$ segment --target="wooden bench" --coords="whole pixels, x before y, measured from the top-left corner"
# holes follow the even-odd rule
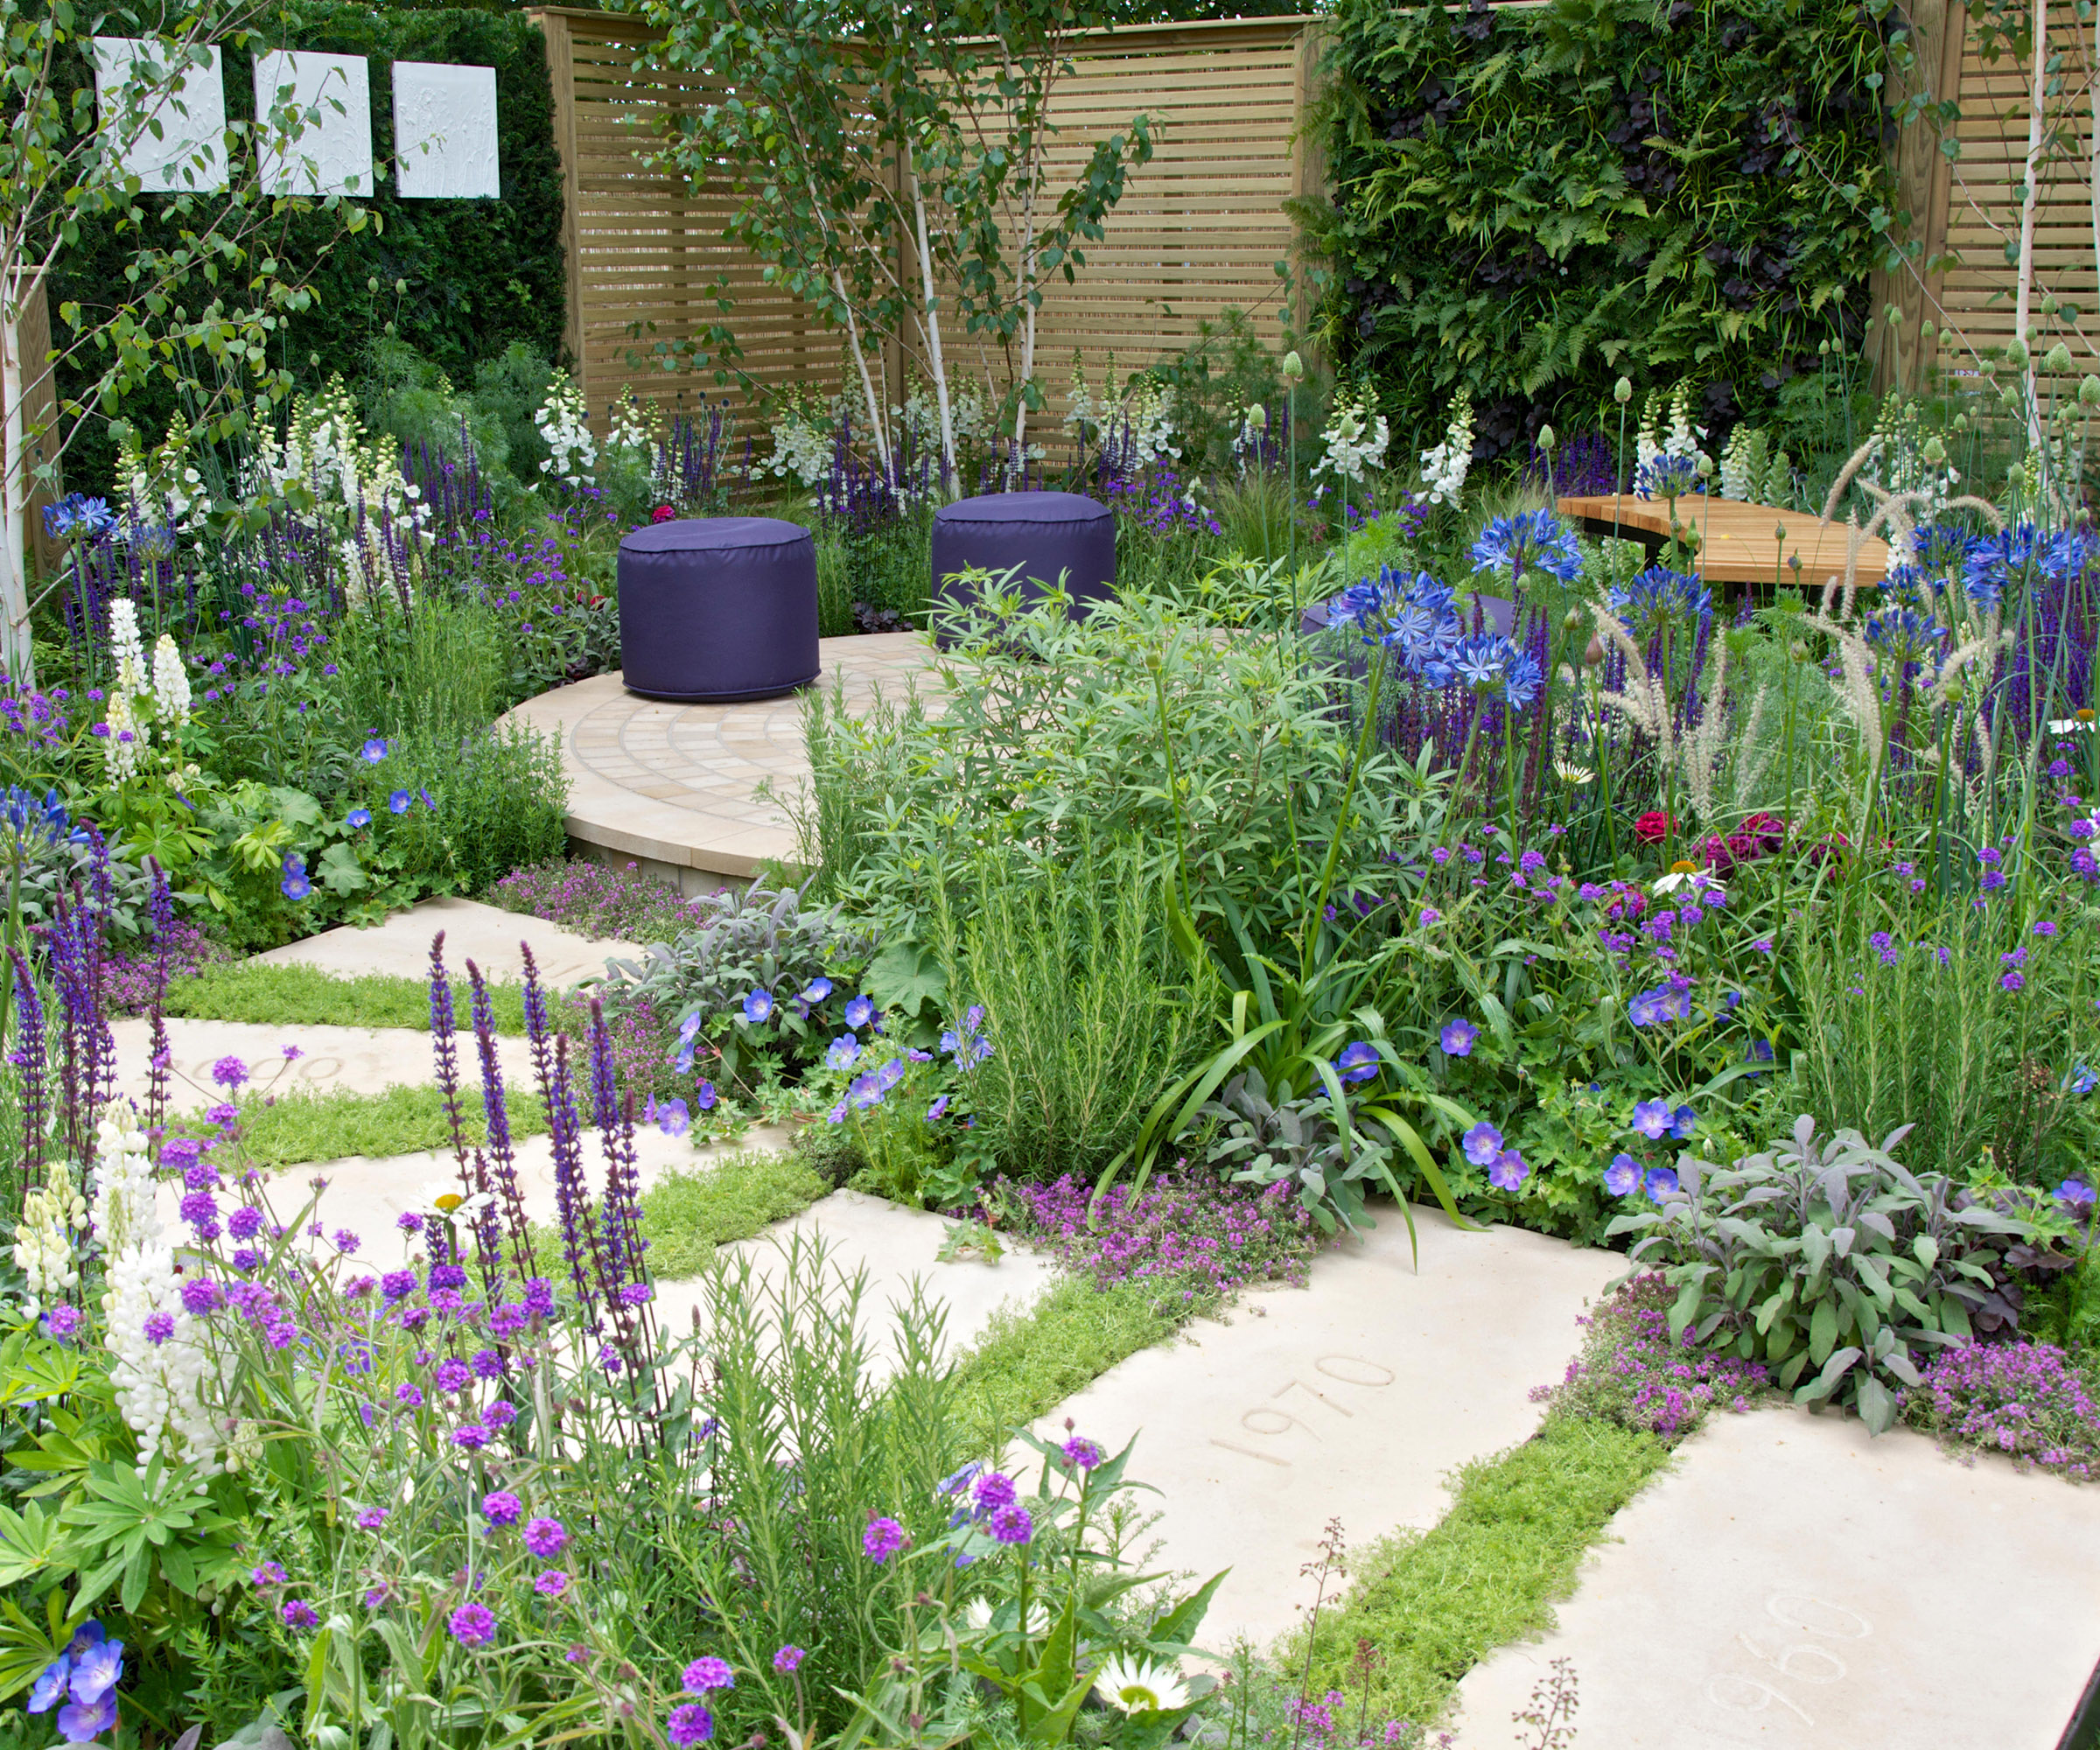
[[[1698,531],[1703,538],[1701,572],[1707,584],[1821,586],[1832,576],[1844,576],[1849,536],[1844,525],[1826,523],[1810,514],[1766,505],[1693,494],[1677,500],[1678,521]],[[1615,522],[1620,536],[1657,546],[1670,538],[1670,507],[1663,499],[1646,500],[1628,494],[1560,498],[1556,504],[1560,515],[1583,523],[1592,533],[1611,534]],[[1884,580],[1891,557],[1886,542],[1870,537],[1861,546],[1854,578],[1860,585],[1877,586]],[[1802,562],[1797,575],[1786,562],[1797,555]]]

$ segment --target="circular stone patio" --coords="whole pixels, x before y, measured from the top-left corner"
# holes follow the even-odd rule
[[[766,863],[793,862],[798,846],[792,822],[779,802],[758,794],[761,783],[783,798],[801,794],[808,777],[801,694],[725,705],[683,705],[642,699],[627,692],[616,672],[552,690],[514,709],[508,720],[558,735],[570,788],[566,830],[584,853],[608,861],[634,860],[691,894],[753,878]],[[840,692],[850,714],[864,715],[879,695],[900,704],[916,682],[924,692],[937,685],[933,666],[939,655],[922,634],[913,632],[822,640],[822,673],[814,686]]]

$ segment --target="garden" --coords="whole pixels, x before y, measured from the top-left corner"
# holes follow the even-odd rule
[[[7,550],[0,563],[0,1744],[470,1750],[532,1744],[1278,1750],[1622,1742],[2094,1743],[2100,1453],[2100,559],[2086,450],[2100,383],[2076,276],[2034,242],[2034,187],[2067,145],[2037,128],[2006,226],[2011,340],[1977,349],[1942,310],[1938,365],[1907,370],[1875,275],[1938,284],[1908,240],[1888,139],[1936,125],[1908,24],[1872,5],[1336,7],[1324,22],[1326,188],[1271,298],[1109,362],[1047,359],[1037,332],[1172,131],[1145,116],[1051,151],[1053,94],[1083,23],[1049,5],[960,9],[936,44],[902,14],[650,0],[634,80],[738,67],[738,100],[664,107],[640,161],[722,200],[721,234],[820,317],[833,353],[780,383],[732,291],[675,334],[635,323],[609,407],[565,339],[560,84],[522,13],[204,1],[180,17],[0,4],[13,130],[0,177]],[[639,697],[635,669],[693,654],[643,626],[638,557],[760,520],[806,539],[816,682],[765,703],[792,757],[750,783],[693,751],[759,734],[744,698]],[[1110,543],[1098,585],[1051,550],[944,569],[956,522],[1041,494]],[[480,171],[414,138],[416,80],[487,124]],[[732,874],[725,828],[647,784],[666,769],[780,840]],[[590,837],[586,784],[688,863]],[[1995,10],[1976,27],[2041,78],[2048,55]],[[733,667],[746,622],[725,608],[688,641]],[[1773,529],[1745,575],[1726,534],[1745,506]],[[572,701],[620,713],[598,764]],[[617,765],[649,724],[660,766]]]

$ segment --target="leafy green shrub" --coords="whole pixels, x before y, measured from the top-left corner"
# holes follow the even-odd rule
[[[1988,887],[1974,902],[1922,904],[1889,877],[1853,879],[1830,906],[1801,913],[1796,947],[1804,1024],[1799,1049],[1807,1098],[1832,1122],[1870,1134],[1912,1124],[1907,1153],[1935,1170],[1968,1181],[1987,1166],[2025,1185],[2051,1185],[2087,1167],[2096,1133],[2091,1065],[2100,1061],[2090,907],[2070,886],[2055,893],[2050,915],[2040,915],[2008,887]]]
[[[1018,849],[985,851],[973,864],[968,918],[960,921],[943,906],[935,929],[954,1013],[982,1004],[984,1032],[995,1049],[977,1068],[970,1102],[986,1145],[1006,1171],[1034,1179],[1095,1172],[1133,1142],[1148,1105],[1192,1057],[1200,1017],[1212,1000],[1168,942],[1158,869],[1130,843],[1102,849],[1084,836],[1067,862],[1037,865]]]
[[[797,891],[753,887],[739,896],[724,892],[696,899],[690,908],[693,924],[671,942],[647,944],[642,961],[611,960],[607,998],[614,1007],[641,998],[679,1029],[689,1050],[681,1067],[690,1068],[696,1054],[713,1057],[722,1074],[746,1087],[814,1062],[835,1032],[858,1029],[845,1018],[873,945],[872,934],[850,925],[833,907],[803,906]],[[756,992],[765,1002],[746,1002]]]
[[[1339,363],[1368,368],[1401,457],[1432,443],[1450,391],[1465,387],[1480,410],[1476,455],[1522,450],[1546,410],[1605,408],[1620,372],[1649,382],[1695,367],[1717,392],[1705,414],[1763,407],[1820,417],[1821,341],[1858,343],[1866,317],[1866,290],[1896,197],[1881,137],[1886,110],[1878,94],[1893,60],[1880,12],[1841,0],[1686,10],[1640,0],[1558,0],[1536,10],[1396,8],[1376,0],[1347,0],[1336,9],[1329,137],[1335,209],[1327,236],[1336,289],[1326,312]]]
[[[1692,1155],[1680,1156],[1677,1190],[1663,1193],[1660,1207],[1616,1217],[1606,1232],[1637,1235],[1628,1254],[1634,1264],[1658,1269],[1676,1292],[1668,1317],[1670,1331],[1768,1365],[1776,1382],[1803,1403],[1826,1399],[1853,1405],[1874,1433],[1896,1419],[1901,1388],[1918,1388],[1920,1354],[2016,1327],[2020,1301],[2014,1274],[2047,1261],[2028,1220],[1987,1207],[1942,1174],[1913,1175],[1887,1152],[1904,1134],[1900,1130],[1878,1149],[1848,1129],[1820,1141],[1813,1117],[1802,1116],[1788,1138],[1726,1169],[1710,1170]]]
[[[565,844],[566,783],[556,738],[514,724],[456,735],[425,732],[399,737],[384,761],[365,768],[366,804],[382,830],[387,852],[399,858],[400,877],[439,892],[479,892],[511,869],[558,854]]]

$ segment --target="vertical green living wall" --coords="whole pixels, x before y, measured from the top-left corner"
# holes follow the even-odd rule
[[[1399,442],[1432,443],[1452,392],[1462,384],[1474,395],[1481,458],[1525,444],[1542,423],[1597,424],[1622,372],[1640,388],[1690,376],[1704,385],[1708,418],[1804,416],[1817,384],[1819,343],[1859,344],[1868,317],[1866,287],[1897,222],[1885,83],[1896,15],[1880,0],[1557,0],[1542,7],[1397,8],[1389,0],[1338,0],[1326,120],[1334,208],[1325,238],[1335,278],[1326,312],[1333,357],[1372,381]]]
[[[471,381],[473,364],[520,339],[550,359],[562,349],[566,278],[562,248],[563,186],[542,32],[520,15],[463,9],[416,10],[310,4],[295,5],[268,42],[222,52],[228,119],[253,119],[253,50],[276,46],[363,55],[368,59],[374,156],[383,172],[367,204],[382,223],[351,236],[321,212],[291,218],[284,251],[292,277],[305,278],[312,261],[312,306],[287,325],[271,359],[309,385],[339,371],[354,379],[368,341],[391,320],[401,336],[459,381]],[[496,73],[500,200],[402,200],[383,168],[394,153],[391,64],[400,60],[493,66]],[[122,270],[134,246],[109,223],[95,222],[66,256],[49,292],[55,321],[61,303],[76,299],[91,322],[122,296]],[[68,485],[99,487],[108,482],[115,449],[102,420],[93,420],[66,458]],[[119,411],[144,430],[162,430],[177,404],[177,385],[161,380],[126,400]],[[60,395],[79,396],[94,378],[90,368],[60,374]],[[141,195],[149,227],[162,196]]]

